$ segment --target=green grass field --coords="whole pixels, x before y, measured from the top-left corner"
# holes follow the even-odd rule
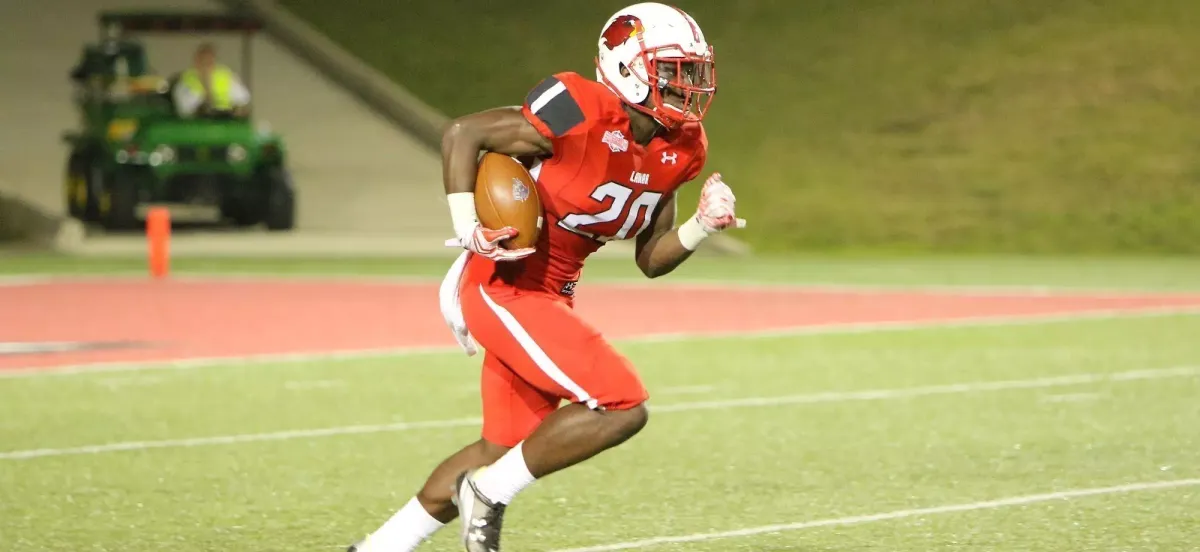
[[[504,550],[797,551],[1061,550],[1194,551],[1200,532],[1194,516],[1200,505],[1200,316],[1176,315],[1010,325],[619,344],[640,368],[654,399],[651,424],[629,444],[532,486],[512,505]],[[477,362],[458,353],[430,353],[357,360],[214,365],[203,369],[0,376],[0,539],[11,552],[106,550],[144,552],[166,550],[336,551],[373,529],[406,501],[438,459],[478,436]],[[700,264],[689,276],[699,280],[755,275],[778,282],[799,268],[810,278],[844,276],[848,283],[1000,284],[1181,289],[1198,274],[1195,263],[1179,261],[992,262],[977,266],[966,261],[814,259],[806,263],[747,263],[724,272]],[[180,269],[194,275],[230,272],[437,274],[438,262],[285,263],[210,261]],[[80,273],[136,270],[136,265],[24,257],[24,270],[6,258],[6,273]],[[459,551],[449,528],[424,549]],[[679,537],[677,542],[644,542],[657,537]]]
[[[921,2],[886,0],[745,0],[691,0],[678,3],[696,17],[717,49],[720,88],[707,124],[712,147],[710,169],[721,171],[739,196],[739,209],[752,224],[737,235],[764,251],[856,249],[1021,252],[1200,252],[1200,126],[1193,123],[1200,78],[1195,52],[1200,51],[1200,5],[1191,0],[1056,0],[940,0]],[[444,113],[455,116],[489,107],[516,104],[547,73],[570,70],[591,76],[599,27],[626,0],[517,4],[472,0],[445,0],[415,8],[406,2],[281,0],[282,4]],[[683,204],[689,205],[697,190],[690,189]]]
[[[1199,372],[1186,376],[867,400],[831,400],[821,403],[656,413],[647,431],[626,447],[538,484],[514,504],[508,537],[512,550],[548,550],[665,535],[682,535],[974,502],[1030,494],[1198,477]],[[1,511],[10,550],[328,550],[372,529],[405,501],[438,458],[477,436],[475,426],[460,427],[8,460],[0,460]],[[204,370],[0,380],[1,441],[8,451],[472,417],[478,415],[474,363],[454,354],[397,359],[280,366],[231,366]],[[896,334],[628,346],[662,408],[718,399],[892,390],[943,384],[1050,378],[1069,374],[1111,374],[1200,364],[1195,317],[1013,328],[928,331]],[[654,548],[664,550],[1083,550],[1183,550],[1195,543],[1200,493],[1193,487],[945,515]],[[455,550],[452,535],[442,533],[430,550]]]

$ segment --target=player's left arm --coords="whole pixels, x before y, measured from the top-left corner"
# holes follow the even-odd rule
[[[724,183],[719,173],[715,173],[704,182],[696,213],[676,229],[675,224],[677,213],[676,197],[673,192],[667,201],[661,202],[653,217],[650,232],[644,232],[638,236],[635,249],[635,260],[642,272],[649,278],[655,278],[669,273],[690,257],[700,244],[710,236],[732,227],[745,227],[745,221],[735,217],[735,198],[729,186]]]
[[[655,278],[670,273],[694,252],[684,247],[674,227],[677,213],[676,197],[673,192],[665,202],[660,202],[655,211],[649,231],[638,235],[635,245],[635,260],[641,271],[649,278]]]

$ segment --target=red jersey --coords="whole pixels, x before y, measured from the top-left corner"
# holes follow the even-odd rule
[[[522,107],[522,113],[552,145],[553,156],[535,161],[530,168],[546,215],[535,253],[522,260],[494,262],[474,255],[467,267],[468,280],[488,285],[551,293],[570,299],[586,258],[609,240],[632,239],[649,227],[654,213],[681,185],[699,176],[707,156],[707,140],[701,123],[689,123],[642,146],[634,142],[628,114],[621,99],[602,84],[568,71],[548,77],[531,90]]]

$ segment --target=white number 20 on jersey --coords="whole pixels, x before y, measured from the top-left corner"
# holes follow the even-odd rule
[[[630,203],[629,201],[634,191],[628,187],[612,181],[600,185],[589,196],[600,203],[609,198],[613,199],[611,206],[604,211],[596,214],[570,214],[561,219],[558,224],[568,230],[600,241],[621,240],[637,236],[649,226],[653,212],[663,193],[645,191],[641,193]],[[616,220],[625,212],[625,220],[617,233],[611,236],[602,236],[589,231],[584,227],[611,222]],[[638,229],[630,236],[630,232],[639,214],[644,211],[645,217]]]

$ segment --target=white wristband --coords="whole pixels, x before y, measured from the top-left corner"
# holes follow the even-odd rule
[[[708,238],[709,234],[700,223],[695,216],[691,217],[677,229],[678,238],[685,249],[691,251],[695,251],[702,241]]]
[[[470,235],[478,224],[478,219],[475,204],[474,192],[460,192],[458,193],[452,193],[447,195],[452,222],[456,236],[461,237]]]

